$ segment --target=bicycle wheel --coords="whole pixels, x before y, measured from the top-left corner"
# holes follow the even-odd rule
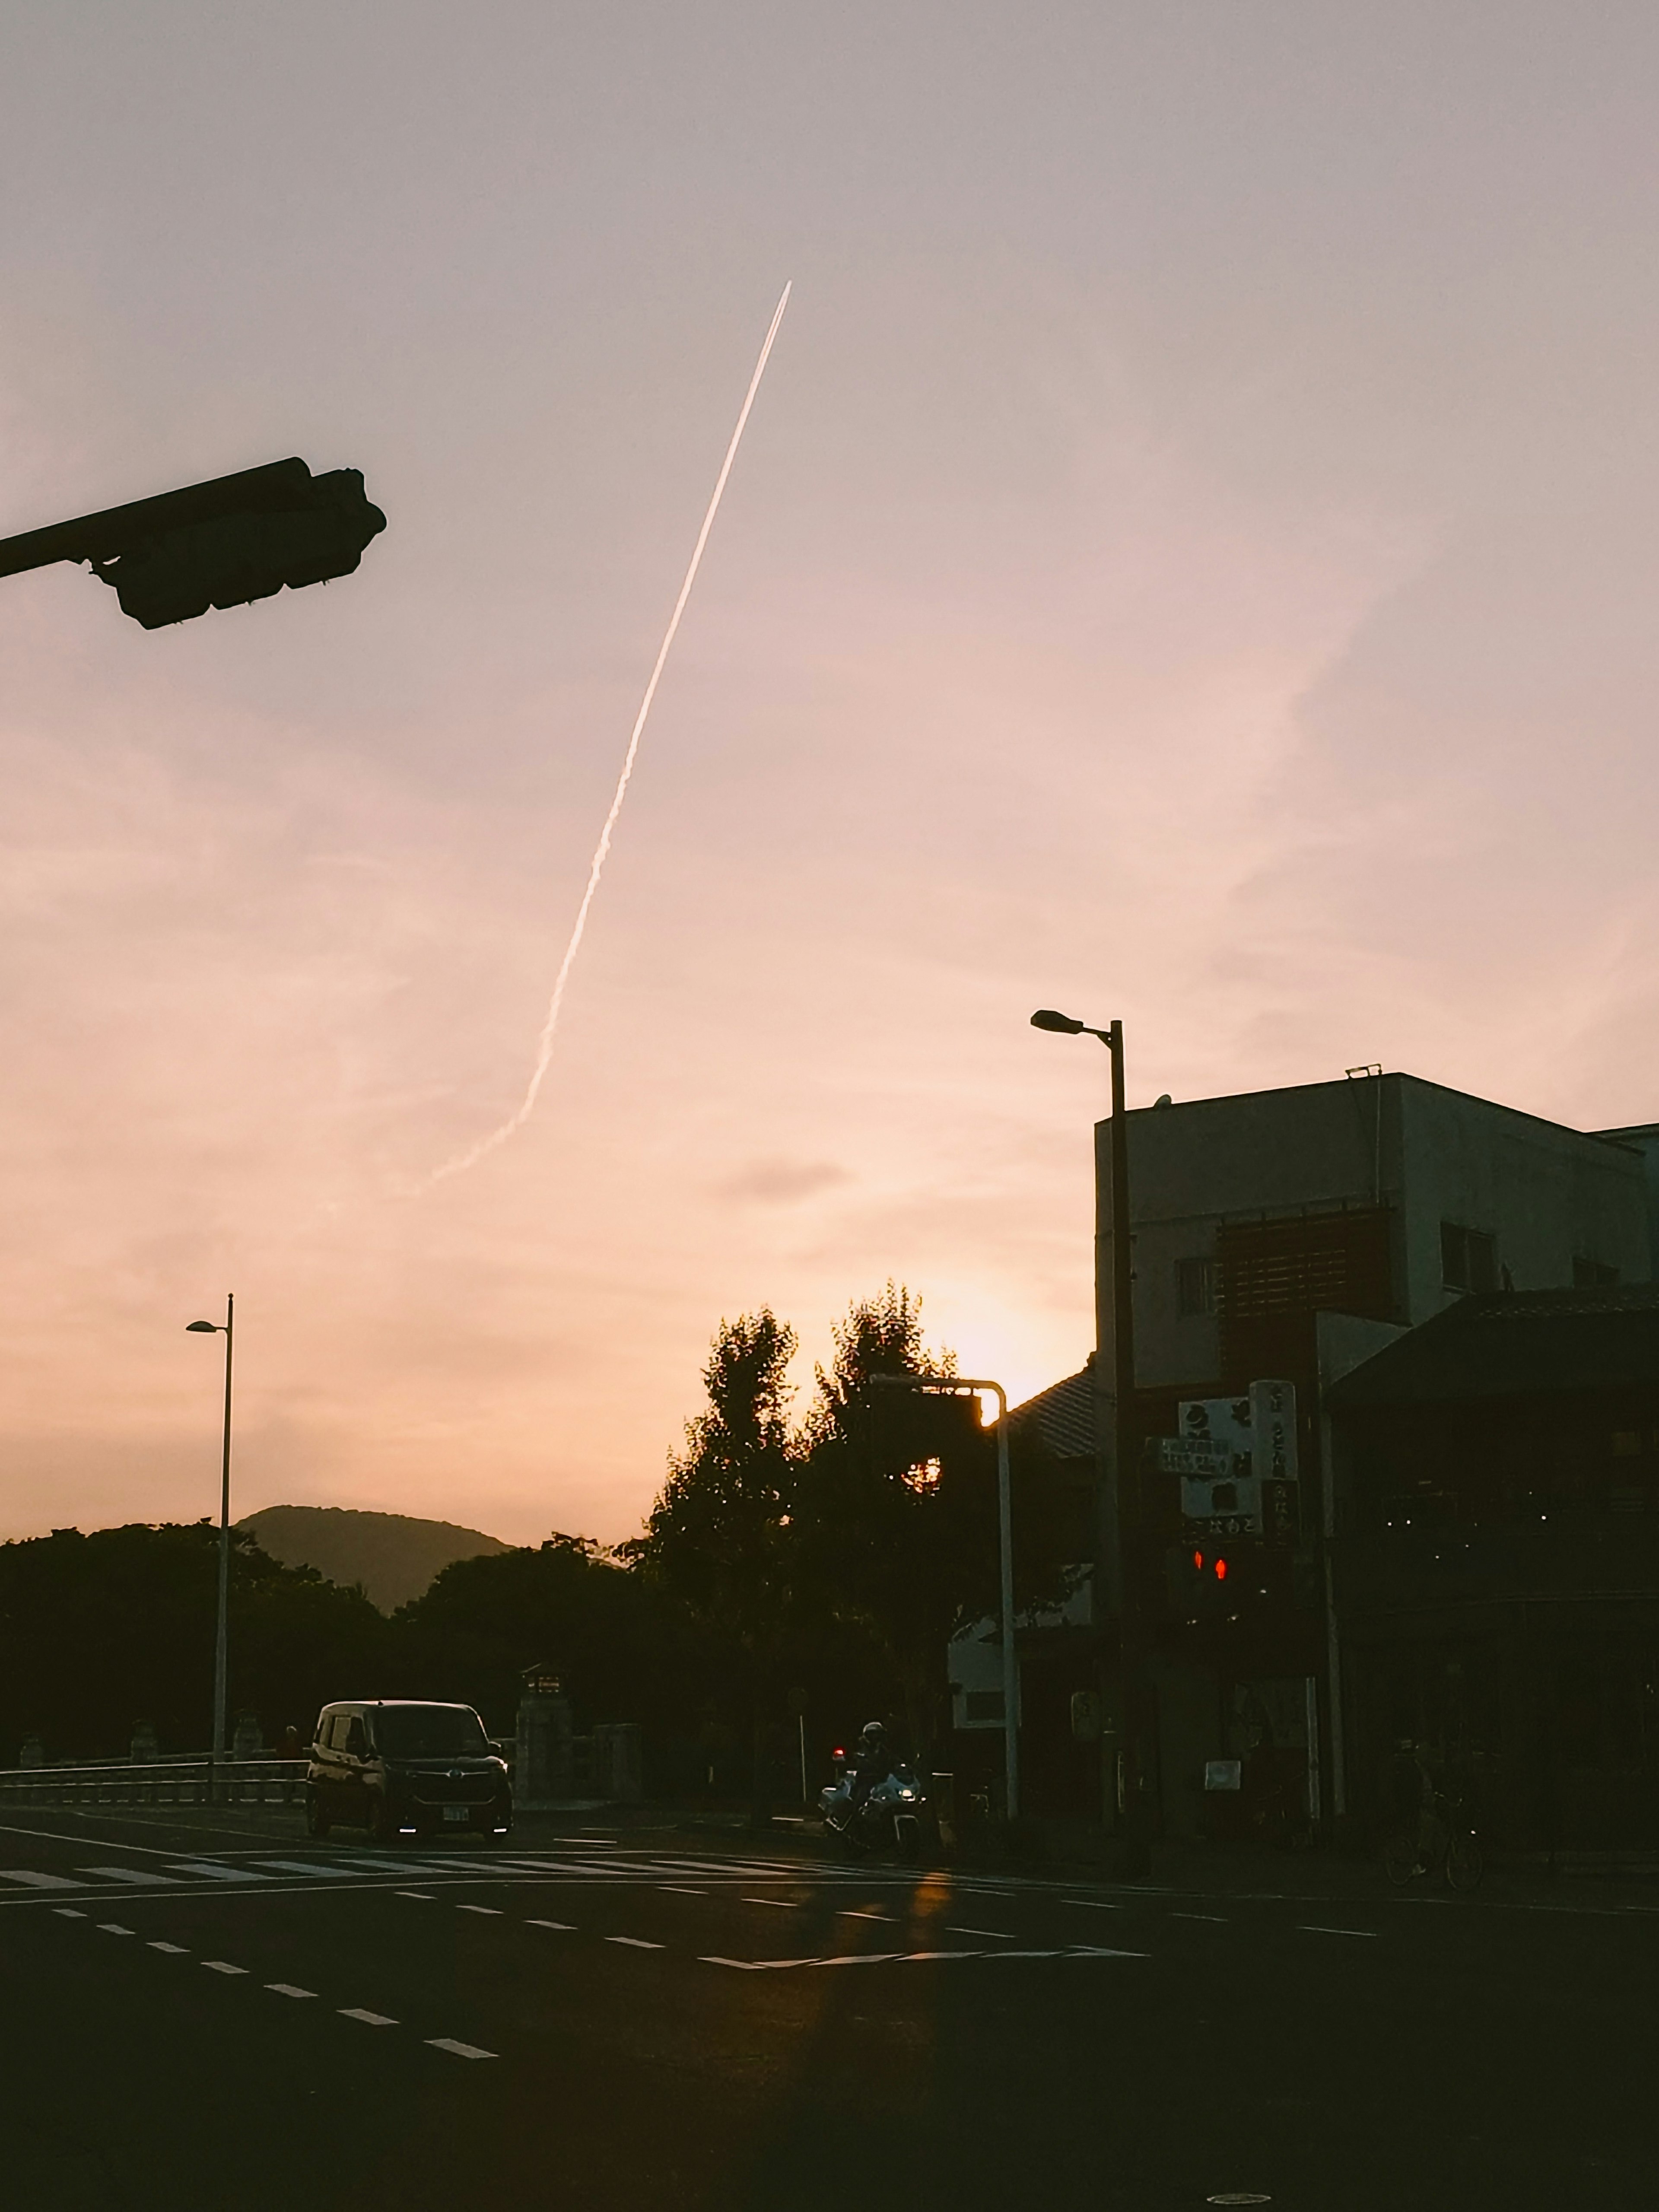
[[[1445,1864],[1446,1879],[1449,1888],[1459,1891],[1469,1891],[1478,1886],[1484,1871],[1484,1857],[1473,1835],[1454,1832],[1449,1842]]]
[[[1413,1878],[1419,1863],[1415,1829],[1401,1829],[1397,1831],[1386,1840],[1383,1850],[1383,1864],[1389,1881],[1396,1887],[1403,1887]]]

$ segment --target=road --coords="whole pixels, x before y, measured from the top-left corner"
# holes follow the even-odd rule
[[[1366,1880],[1293,1897],[840,1867],[787,1842],[754,1855],[679,1833],[521,1827],[507,1845],[377,1851],[353,1831],[308,1844],[290,1813],[0,1808],[0,2148],[5,2203],[35,2212],[267,2212],[268,2208],[507,2206],[742,2212],[1089,2207],[1089,2212],[1165,2212],[1234,2197],[1301,2212],[1652,2203],[1652,2106],[1659,1905],[1397,1897]]]

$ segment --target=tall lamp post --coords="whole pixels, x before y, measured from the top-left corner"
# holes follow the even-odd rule
[[[994,1395],[1000,1413],[996,1426],[1000,1539],[1000,1563],[1006,1812],[1010,1821],[1018,1817],[1019,1802],[1018,1723],[1018,1674],[1014,1636],[1015,1624],[1012,1528],[1012,1508],[1006,1393],[999,1382],[984,1379],[880,1375],[869,1377],[872,1386],[900,1389],[923,1395],[963,1396],[984,1393]]]
[[[1115,1020],[1103,1030],[1048,1008],[1030,1016],[1031,1025],[1052,1033],[1096,1036],[1110,1054],[1111,1135],[1110,1153],[1113,1310],[1112,1356],[1114,1410],[1112,1450],[1102,1499],[1101,1579],[1117,1611],[1123,1796],[1122,1871],[1130,1877],[1142,1877],[1151,1869],[1145,1791],[1144,1733],[1148,1700],[1145,1650],[1132,1563],[1136,1522],[1134,1492],[1138,1444],[1134,1407],[1135,1364],[1133,1305],[1133,1275],[1122,1024]],[[1116,1572],[1108,1575],[1108,1537],[1115,1540]]]
[[[226,1746],[228,1678],[228,1611],[230,1548],[230,1487],[233,1352],[234,1348],[234,1294],[227,1294],[227,1320],[222,1325],[199,1320],[186,1325],[188,1333],[223,1333],[225,1344],[221,1503],[212,1733],[209,1771],[209,1794],[211,1800],[216,1785],[215,1763],[223,1757]]]

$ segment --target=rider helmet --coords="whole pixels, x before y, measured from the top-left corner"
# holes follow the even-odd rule
[[[885,1731],[884,1723],[878,1720],[873,1720],[865,1725],[860,1733],[860,1742],[867,1747],[875,1747],[884,1740]]]

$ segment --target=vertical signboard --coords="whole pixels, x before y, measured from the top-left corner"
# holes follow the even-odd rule
[[[1188,1448],[1180,1469],[1182,1516],[1189,1524],[1212,1535],[1261,1535],[1272,1543],[1293,1543],[1297,1530],[1297,1486],[1298,1474],[1295,1389],[1289,1381],[1268,1379],[1253,1382],[1243,1397],[1184,1401],[1178,1407],[1181,1441]],[[1211,1472],[1200,1471],[1206,1458],[1212,1462]]]

